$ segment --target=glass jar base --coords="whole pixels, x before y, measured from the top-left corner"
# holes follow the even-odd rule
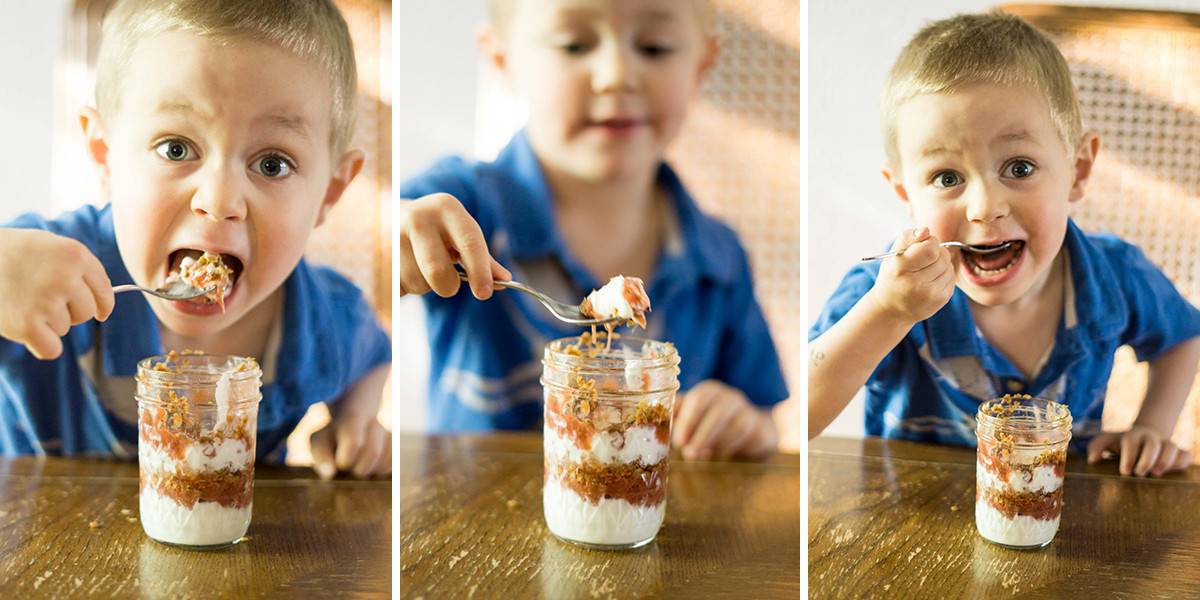
[[[1033,545],[1015,545],[1007,544],[995,541],[988,538],[986,536],[980,535],[981,538],[990,543],[997,546],[1013,550],[1038,550],[1047,547],[1053,542],[1053,538],[1044,542],[1044,543]]]
[[[638,549],[646,546],[655,540],[656,535],[643,540],[630,543],[618,544],[599,544],[586,542],[572,539],[560,536],[551,532],[556,539],[569,544],[594,550],[609,551],[621,551]]]
[[[166,546],[185,550],[202,551],[217,551],[235,546],[248,539],[245,535],[229,542],[207,545],[190,545],[164,541],[148,535],[147,537],[159,544]]]

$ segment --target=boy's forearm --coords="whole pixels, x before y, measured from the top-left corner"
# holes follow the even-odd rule
[[[1200,359],[1200,338],[1193,338],[1176,346],[1149,363],[1149,374],[1146,396],[1134,424],[1150,427],[1164,436],[1168,437],[1173,433],[1176,422],[1189,394],[1197,372],[1197,364]]]
[[[882,311],[868,292],[846,315],[827,331],[810,343],[809,386],[809,439],[816,437],[837,417],[867,380],[878,365],[912,328],[914,323],[891,317]]]

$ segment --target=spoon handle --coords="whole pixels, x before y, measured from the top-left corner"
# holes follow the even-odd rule
[[[903,250],[899,252],[890,252],[878,255],[866,257],[859,260],[862,262],[869,262],[884,259],[902,254]],[[958,241],[946,241],[939,244],[942,247],[962,247],[967,245]]]
[[[123,285],[114,286],[113,291],[114,294],[133,291],[142,291],[137,285],[131,284],[125,284]]]

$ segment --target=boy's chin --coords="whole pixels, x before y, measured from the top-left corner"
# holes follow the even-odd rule
[[[982,287],[966,280],[961,274],[956,284],[976,305],[991,307],[1008,305],[1021,299],[1029,291],[1030,285],[1020,279],[1009,281],[1002,285],[991,287]]]
[[[151,303],[152,309],[162,327],[177,335],[187,337],[202,337],[221,331],[238,319],[236,307],[227,306],[223,313],[218,305],[206,306],[187,306],[185,302],[173,302],[161,299],[154,299]]]

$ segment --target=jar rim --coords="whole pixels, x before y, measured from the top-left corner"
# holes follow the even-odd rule
[[[552,340],[545,345],[543,357],[543,366],[577,368],[582,372],[592,374],[623,372],[629,366],[644,369],[658,369],[678,366],[680,362],[678,352],[673,343],[632,336],[623,336],[615,337],[613,350],[592,356],[569,352],[566,348],[573,347],[578,348],[581,336],[573,336]],[[653,355],[645,356],[647,346],[654,349]],[[619,353],[615,352],[618,345],[625,350]]]
[[[1007,395],[985,401],[980,404],[976,414],[977,430],[987,425],[992,431],[1030,433],[1039,433],[1050,432],[1065,429],[1069,434],[1072,422],[1072,417],[1068,405],[1052,400],[1028,395],[1015,396]],[[1012,408],[1002,408],[1007,405]]]
[[[138,362],[136,380],[140,384],[158,385],[162,387],[215,388],[220,380],[225,377],[230,384],[262,379],[262,369],[253,357],[197,352],[150,356]],[[154,368],[161,365],[162,369]]]

